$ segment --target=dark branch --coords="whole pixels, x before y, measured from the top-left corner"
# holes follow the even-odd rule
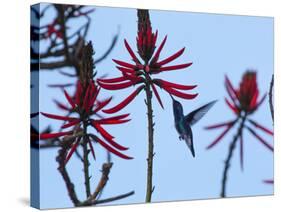
[[[96,201],[97,197],[102,191],[106,185],[108,181],[109,177],[109,174],[112,167],[113,163],[104,163],[102,167],[102,175],[100,180],[97,186],[95,191],[84,203],[85,205],[89,204],[91,205],[93,201]]]
[[[129,196],[134,195],[134,193],[136,192],[132,191],[130,192],[129,192],[125,194],[120,195],[113,197],[101,200],[97,200],[92,202],[92,205],[94,205],[106,203],[115,201],[129,197]]]
[[[73,139],[64,139],[61,144],[61,149],[58,151],[58,155],[56,159],[59,164],[58,170],[62,176],[64,180],[68,193],[69,196],[74,205],[76,206],[80,205],[80,202],[76,194],[75,190],[74,186],[75,187],[70,178],[65,166],[65,161],[67,154],[68,149],[70,148],[71,144],[73,141]]]
[[[223,172],[222,184],[221,193],[221,197],[225,197],[226,189],[226,184],[228,179],[227,175],[230,167],[230,162],[232,158],[235,147],[239,137],[241,136],[243,128],[244,128],[244,124],[247,116],[245,116],[247,115],[243,116],[239,127],[237,133],[233,138],[233,140],[230,145],[229,148],[228,154],[226,160],[225,159],[225,164]]]
[[[270,82],[269,97],[269,103],[272,119],[274,123],[274,108],[273,99],[273,95],[274,79],[274,73],[272,76],[271,84]]]

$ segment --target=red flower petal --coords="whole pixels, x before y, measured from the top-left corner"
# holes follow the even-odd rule
[[[53,100],[54,102],[57,106],[59,108],[66,111],[70,111],[71,109],[67,107],[67,106],[60,102],[56,100]]]
[[[118,120],[126,118],[131,114],[127,113],[129,114],[120,115],[107,118],[102,119],[104,120]]]
[[[274,151],[273,147],[269,144],[261,137],[252,129],[248,127],[247,128],[251,134],[255,137],[266,147],[273,152]]]
[[[265,127],[254,121],[250,119],[248,119],[251,124],[253,124],[256,128],[260,129],[266,133],[273,136],[273,132]]]
[[[188,99],[193,99],[199,94],[189,94],[183,93],[174,89],[170,87],[163,87],[163,89],[165,89],[168,93],[176,96],[181,98]]]
[[[110,134],[102,127],[100,127],[102,126],[98,124],[93,121],[92,120],[92,124],[99,133],[103,135],[103,137],[109,140],[113,139],[114,137]]]
[[[231,125],[229,126],[215,139],[211,144],[206,147],[206,149],[210,149],[216,145],[220,140],[221,142],[221,140],[227,133],[232,127],[234,125]]]
[[[61,116],[47,113],[46,113],[42,112],[40,113],[46,117],[53,119],[61,120],[65,121],[69,121],[80,120],[77,118],[65,116]]]
[[[164,107],[159,94],[154,84],[152,82],[151,87],[152,85],[152,89],[159,103],[163,110],[164,108]]]
[[[138,70],[137,66],[132,64],[128,63],[118,60],[113,59],[114,62],[121,66],[136,70],[137,68]]]
[[[129,80],[134,83],[144,82],[144,79],[143,78],[139,76],[135,76],[135,74],[129,74],[125,72],[123,72],[124,77],[128,80]]]
[[[234,124],[236,122],[234,121],[228,121],[230,122],[226,122],[218,124],[212,125],[205,127],[205,129],[210,130],[211,129],[215,129],[227,126],[230,126]]]
[[[89,109],[93,107],[94,104],[101,89],[100,87],[99,87],[96,92],[95,92],[93,97],[92,98],[89,103]]]
[[[225,98],[225,101],[229,108],[236,114],[239,112],[239,109],[235,107],[235,106],[231,104],[227,98]]]
[[[138,59],[134,53],[130,46],[126,40],[125,38],[124,40],[125,46],[132,58],[135,62],[136,63],[140,63]]]
[[[153,64],[157,62],[159,58],[161,52],[165,44],[167,39],[167,34],[161,43],[154,56],[152,59],[150,64]]]
[[[158,72],[165,71],[169,71],[183,69],[188,67],[192,65],[194,63],[188,63],[184,64],[176,65],[171,66],[161,67],[157,69]]]
[[[166,64],[171,62],[176,59],[182,55],[185,49],[186,48],[183,48],[171,56],[163,60],[156,63],[155,65],[158,66],[162,66]]]
[[[119,111],[129,104],[139,93],[145,86],[143,85],[139,87],[125,99],[117,105],[114,107],[109,109],[103,110],[103,112],[108,113],[114,113]]]
[[[108,104],[109,104],[109,103],[112,99],[112,97],[109,98],[104,101],[103,101],[100,103],[98,105],[93,111],[92,113],[94,114],[98,112],[99,111]]]
[[[228,85],[225,83],[225,85],[227,92],[230,97],[232,101],[235,106],[236,107],[237,107],[236,100],[237,102],[237,98],[235,94],[233,94],[233,93]]]
[[[110,152],[118,156],[119,157],[123,158],[124,159],[133,159],[133,157],[128,157],[130,156],[125,155],[118,151],[113,148],[107,144],[99,138],[96,136],[94,136],[94,139],[106,149]]]
[[[100,124],[99,125],[96,121],[92,121],[93,126],[97,129],[97,130],[108,142],[110,144],[114,147],[122,151],[127,150],[128,150],[128,148],[121,145],[114,141],[112,136],[103,128],[102,128]]]
[[[62,136],[69,135],[73,134],[73,130],[65,132],[51,133],[46,133],[40,134],[40,139],[44,140],[45,139],[57,138]]]
[[[153,46],[155,46],[157,40],[158,34],[158,30],[156,30],[156,31],[153,38],[152,45]]]
[[[197,85],[186,85],[178,84],[170,82],[160,79],[155,79],[152,81],[159,83],[160,87],[171,87],[176,89],[185,90],[191,90],[197,87]]]
[[[75,99],[76,104],[79,105],[82,92],[82,86],[80,81],[78,81],[77,84],[76,92]]]
[[[249,108],[250,107],[252,109],[254,109],[256,106],[257,100],[259,93],[259,92],[260,91],[256,90],[254,95],[251,100]]]
[[[98,82],[99,85],[103,88],[109,90],[117,90],[127,88],[135,84],[134,82],[130,81],[126,82],[117,84],[105,84],[101,82]]]
[[[88,114],[93,105],[92,102],[94,98],[94,100],[96,99],[99,91],[96,87],[92,80],[91,80],[90,84],[89,87],[90,85],[89,98],[87,105],[86,103],[86,107],[85,109]]]
[[[134,74],[135,72],[135,70],[133,69],[126,68],[118,66],[116,66],[117,69],[123,73],[126,72],[124,73]]]
[[[65,96],[69,103],[72,107],[74,109],[75,108],[75,104],[73,100],[66,91],[65,89],[64,92]]]
[[[131,114],[129,113],[126,114],[117,116],[113,116],[108,118],[104,118],[100,120],[106,121],[119,120],[126,118]],[[99,120],[94,120],[97,121],[101,121]]]
[[[130,121],[131,119],[116,120],[106,120],[102,119],[100,120],[95,120],[96,123],[103,125],[120,124],[125,123]]]
[[[87,87],[85,95],[83,101],[83,107],[87,112],[87,108],[89,107],[89,96],[91,89],[91,85],[87,85],[89,86]]]
[[[99,82],[106,83],[117,83],[122,82],[128,80],[123,76],[120,77],[108,79],[100,79],[96,80]]]
[[[237,93],[234,88],[229,79],[226,74],[225,76],[225,83],[227,84],[225,84],[227,88],[229,88],[230,95],[229,93],[229,95],[237,98],[235,99],[238,99]]]
[[[68,153],[66,158],[65,161],[65,166],[73,154],[74,152],[77,148],[79,144],[80,140],[79,138],[74,144],[71,149],[69,153]]]

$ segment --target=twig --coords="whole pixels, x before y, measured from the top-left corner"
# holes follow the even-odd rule
[[[229,151],[227,157],[225,161],[225,164],[223,172],[222,184],[221,193],[221,197],[225,197],[226,189],[226,184],[228,179],[227,175],[229,170],[230,164],[230,162],[232,158],[234,149],[235,149],[238,139],[241,135],[247,115],[244,115],[242,118],[241,122],[236,135],[234,136],[233,140],[230,145],[229,147]]]
[[[85,205],[90,204],[97,199],[97,197],[102,191],[106,185],[108,181],[109,177],[109,174],[112,167],[113,163],[104,163],[102,167],[102,175],[100,180],[97,186],[95,191],[84,203]]]
[[[93,205],[101,204],[111,202],[122,199],[126,198],[132,195],[134,195],[135,192],[133,191],[129,192],[124,194],[109,198],[106,199],[93,201],[92,204]]]

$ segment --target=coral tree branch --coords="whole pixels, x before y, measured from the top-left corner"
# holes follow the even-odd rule
[[[230,162],[232,158],[234,149],[235,149],[238,138],[240,138],[242,133],[247,115],[244,115],[242,118],[240,125],[236,134],[233,138],[233,139],[229,147],[229,149],[227,157],[225,161],[225,164],[223,172],[222,184],[221,193],[221,197],[225,197],[226,195],[226,185],[228,178],[228,173],[230,166]]]
[[[147,168],[147,181],[146,198],[146,202],[151,202],[151,200],[153,189],[152,181],[153,169],[153,163],[154,149],[153,138],[154,126],[153,119],[152,100],[152,93],[149,85],[147,85],[146,90],[146,100],[147,110],[148,130],[148,149]]]

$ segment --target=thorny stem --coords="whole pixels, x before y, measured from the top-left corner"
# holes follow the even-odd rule
[[[245,121],[247,117],[247,113],[240,118],[242,119],[240,125],[236,134],[233,138],[233,141],[230,143],[229,150],[227,157],[225,161],[225,164],[223,172],[222,184],[221,193],[221,197],[223,198],[225,197],[226,189],[226,184],[228,179],[227,177],[230,166],[230,162],[232,158],[234,149],[235,149],[238,139],[241,135],[242,131],[244,127]]]
[[[94,201],[96,201],[98,196],[103,190],[107,183],[109,179],[110,170],[111,170],[113,163],[109,162],[108,163],[104,163],[102,167],[102,176],[94,192],[84,203],[84,205],[90,204]]]
[[[272,119],[273,123],[274,121],[274,112],[273,99],[273,95],[274,79],[274,73],[272,76],[271,84],[270,82],[269,97],[269,103]]]
[[[153,190],[152,184],[153,166],[153,158],[154,154],[153,150],[154,146],[153,141],[153,136],[154,126],[153,119],[152,100],[152,94],[149,83],[147,83],[146,86],[146,101],[147,109],[148,129],[148,149],[147,168],[147,183],[146,198],[146,202],[151,202],[151,198]]]
[[[88,157],[89,153],[87,146],[88,141],[87,132],[87,126],[86,122],[83,123],[84,133],[82,145],[83,149],[83,157],[84,175],[86,193],[86,197],[89,198],[91,194],[90,180],[89,171],[89,161]]]

